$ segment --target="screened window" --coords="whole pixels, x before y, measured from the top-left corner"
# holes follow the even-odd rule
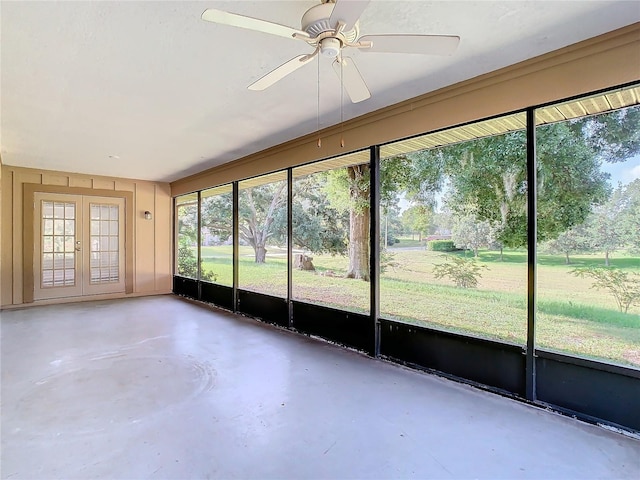
[[[198,257],[197,233],[198,225],[198,197],[196,193],[176,197],[176,219],[177,223],[176,228],[177,253],[176,260],[176,274],[180,276],[197,279],[198,275],[198,265],[197,261]]]
[[[297,300],[353,311],[368,312],[370,308],[369,297],[369,231],[370,227],[369,152],[365,151],[303,166],[294,169],[292,220],[293,242],[293,297]]]
[[[226,185],[201,191],[201,232],[200,237],[201,245],[200,249],[201,261],[201,280],[212,282],[232,287],[233,281],[233,204],[232,185]]]
[[[640,366],[640,106],[625,106],[638,103],[640,88],[634,87],[547,107],[536,112],[536,145],[538,164],[537,222],[538,226],[537,343],[538,347],[625,364]]]
[[[239,287],[246,290],[282,297],[287,297],[287,190],[286,171],[267,175],[239,182]]]
[[[454,128],[381,147],[381,236],[380,241],[381,255],[380,306],[382,316],[404,322],[473,334],[482,337],[524,344],[526,339],[527,311],[526,307],[527,267],[527,191],[525,114],[514,115]]]

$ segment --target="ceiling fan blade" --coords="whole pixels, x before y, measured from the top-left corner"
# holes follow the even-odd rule
[[[345,24],[343,30],[348,31],[352,29],[354,25],[358,20],[365,9],[370,2],[370,0],[337,0],[333,9],[329,22],[331,28],[335,28],[338,22],[341,22]]]
[[[432,55],[451,55],[457,48],[461,37],[448,35],[412,35],[390,34],[388,35],[367,35],[359,38],[357,42],[372,42],[371,48],[361,48],[361,52],[376,52],[399,53],[423,54]]]
[[[201,18],[206,21],[243,28],[280,36],[287,38],[294,38],[296,37],[309,38],[309,35],[305,32],[286,26],[267,21],[214,9],[207,9],[202,13]]]
[[[317,55],[313,54],[311,55],[300,55],[290,60],[268,73],[252,84],[247,87],[250,90],[259,91],[267,88],[312,60]]]
[[[333,67],[339,78],[342,76],[342,83],[353,104],[366,100],[372,96],[364,80],[352,59],[349,57],[342,57],[342,60],[337,59],[333,63]]]

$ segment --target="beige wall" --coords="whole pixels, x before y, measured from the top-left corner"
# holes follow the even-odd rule
[[[131,192],[133,200],[132,242],[133,262],[132,274],[133,286],[131,295],[166,293],[171,291],[172,227],[171,221],[172,207],[169,184],[126,179],[29,169],[2,165],[0,175],[0,217],[1,221],[0,240],[0,305],[5,306],[24,304],[23,288],[26,277],[23,267],[23,198],[24,184],[32,184],[62,187],[72,189],[83,189]],[[143,213],[146,209],[153,213],[153,220],[144,220]],[[127,296],[125,293],[116,296]]]
[[[178,195],[340,154],[366,147],[522,109],[640,80],[640,22],[630,26],[500,70],[427,94],[346,122],[342,128],[338,126],[321,131],[322,147],[317,147],[318,134],[315,133],[177,181],[171,184],[172,196]],[[341,129],[344,133],[345,148],[340,147]]]

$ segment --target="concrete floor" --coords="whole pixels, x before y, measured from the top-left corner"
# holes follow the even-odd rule
[[[440,378],[383,362],[322,342],[169,296],[71,304],[2,312],[2,433],[1,476],[6,479],[101,478],[341,479],[348,478],[478,478],[533,479],[640,478],[640,441]]]

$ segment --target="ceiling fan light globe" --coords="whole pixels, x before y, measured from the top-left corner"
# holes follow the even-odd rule
[[[342,47],[342,43],[339,39],[332,37],[328,37],[320,40],[320,52],[324,57],[334,58],[338,56]]]

